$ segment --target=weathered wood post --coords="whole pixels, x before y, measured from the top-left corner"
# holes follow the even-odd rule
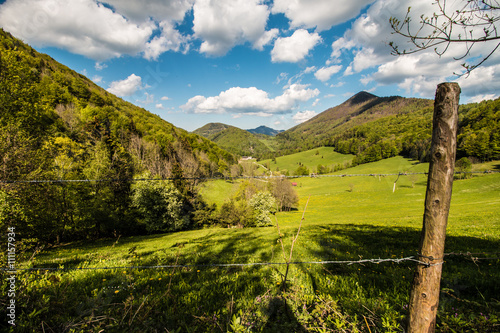
[[[420,243],[419,260],[424,263],[418,264],[415,272],[410,296],[408,333],[435,332],[436,315],[439,301],[440,287],[447,221],[450,205],[454,173],[456,149],[456,139],[458,123],[458,112],[460,89],[458,83],[440,83],[437,88],[435,97],[431,154],[425,202],[425,209]]]

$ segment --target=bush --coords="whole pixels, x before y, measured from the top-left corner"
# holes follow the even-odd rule
[[[467,173],[472,171],[472,162],[466,157],[464,157],[457,161],[456,161],[455,165],[457,169],[458,172],[461,172],[464,178],[467,178]]]
[[[136,182],[132,187],[133,191],[132,200],[133,204],[142,215],[143,221],[148,232],[162,232],[180,230],[188,226],[190,219],[186,216],[182,216],[182,210],[183,204],[182,195],[170,181],[155,180],[145,181]]]
[[[267,192],[259,192],[254,195],[251,199],[249,203],[254,210],[255,218],[257,226],[266,226],[273,225],[270,215],[276,213],[276,200],[271,193]]]

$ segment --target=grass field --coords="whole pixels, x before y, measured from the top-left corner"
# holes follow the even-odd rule
[[[335,152],[333,148],[329,147],[322,147],[290,155],[282,156],[276,158],[276,164],[271,160],[264,160],[258,162],[264,165],[269,165],[272,172],[278,170],[283,173],[288,170],[291,175],[299,167],[299,163],[301,163],[307,167],[312,172],[316,172],[316,169],[319,164],[332,168],[338,164],[344,165],[347,162],[351,162],[354,156],[350,155],[345,155]]]
[[[245,229],[207,229],[160,235],[123,238],[89,243],[72,243],[42,252],[33,260],[20,265],[35,267],[79,267],[83,270],[23,272],[18,274],[18,332],[81,332],[168,332],[402,332],[408,309],[409,292],[415,263],[411,261],[355,264],[292,264],[287,277],[286,292],[282,290],[285,265],[226,267],[209,266],[218,263],[240,263],[285,262],[277,227]],[[426,184],[425,175],[390,176],[305,177],[296,179],[300,202],[299,211],[277,214],[285,252],[289,255],[292,237],[296,234],[305,204],[309,200],[300,234],[294,248],[292,261],[354,260],[376,258],[402,258],[415,255],[418,248]],[[500,246],[500,173],[476,175],[470,179],[455,180],[445,252],[477,253],[475,257],[491,259],[474,261],[467,255],[449,255],[443,267],[442,289],[437,321],[437,332],[499,332],[500,262],[497,258]],[[347,175],[425,172],[429,166],[399,157],[344,170],[332,175]],[[219,204],[239,184],[222,181],[205,183],[202,193],[208,200]],[[187,267],[150,269],[143,266],[182,264]],[[478,168],[496,169],[500,163],[495,162]],[[118,269],[89,270],[87,268],[122,267]]]

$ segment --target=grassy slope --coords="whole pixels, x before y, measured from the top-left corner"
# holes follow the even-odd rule
[[[291,265],[289,293],[280,296],[278,289],[285,267],[270,267],[264,266],[240,268],[189,267],[182,269],[130,269],[19,274],[19,281],[28,282],[18,295],[18,301],[28,305],[19,310],[19,321],[32,322],[31,327],[40,327],[41,318],[26,316],[35,309],[46,309],[41,315],[45,323],[53,328],[88,321],[91,313],[96,317],[115,318],[116,322],[102,318],[86,328],[98,332],[100,324],[122,322],[119,331],[133,326],[138,331],[164,327],[170,330],[178,327],[198,331],[229,330],[233,317],[264,331],[296,331],[299,326],[316,327],[321,324],[318,317],[330,321],[328,327],[335,329],[334,318],[338,319],[348,333],[353,327],[368,332],[362,316],[370,323],[372,332],[401,331],[414,262],[355,265]],[[293,259],[298,261],[404,257],[416,254],[422,221],[425,180],[421,175],[413,187],[409,176],[400,177],[394,194],[392,190],[396,176],[382,177],[300,178],[298,190],[301,197],[300,211],[304,208],[307,196],[311,197],[299,239],[295,246]],[[72,244],[44,252],[35,259],[34,266],[95,267],[168,264],[233,263],[283,261],[276,228],[208,229],[145,237],[137,237],[86,244]],[[438,331],[469,330],[471,325],[484,332],[493,329],[498,321],[498,299],[500,272],[497,261],[480,261],[475,264],[464,258],[447,257],[444,268],[442,287],[448,291],[442,294],[438,319]],[[497,252],[500,245],[500,174],[491,174],[455,181],[449,224],[446,251]],[[428,166],[397,157],[341,171],[345,174],[416,172],[426,171]],[[286,251],[290,248],[291,235],[297,232],[301,211],[277,214],[284,238]],[[291,318],[274,311],[286,295],[288,307],[295,313]],[[319,312],[312,314],[316,306]]]
[[[325,166],[332,167],[338,164],[343,164],[352,160],[353,156],[336,153],[332,147],[320,147],[318,148],[286,156],[276,157],[276,164],[270,160],[265,160],[258,162],[265,165],[268,163],[272,171],[276,171],[276,168],[279,168],[280,172],[284,172],[287,170],[292,174],[299,167],[298,162],[300,162],[312,171],[314,171],[320,163]]]

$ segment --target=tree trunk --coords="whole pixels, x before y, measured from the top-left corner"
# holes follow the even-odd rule
[[[440,83],[436,91],[434,110],[431,156],[425,203],[425,210],[420,243],[419,260],[424,263],[417,264],[410,296],[408,333],[434,332],[439,298],[446,229],[452,191],[456,150],[456,139],[458,123],[458,108],[460,89],[457,83]]]

